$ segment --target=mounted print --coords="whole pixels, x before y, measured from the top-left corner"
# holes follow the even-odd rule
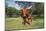
[[[7,31],[20,30],[25,30],[38,29],[43,29],[44,27],[44,3],[42,2],[33,2],[25,1],[21,1],[9,0],[5,0],[5,30]]]

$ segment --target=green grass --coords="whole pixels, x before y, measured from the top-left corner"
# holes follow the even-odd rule
[[[11,30],[22,29],[35,29],[44,28],[44,22],[43,18],[40,18],[32,19],[32,24],[30,25],[23,25],[22,23],[23,19],[19,17],[17,18],[6,18],[6,30]]]

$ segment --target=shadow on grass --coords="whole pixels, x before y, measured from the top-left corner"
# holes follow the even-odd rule
[[[12,31],[10,30],[4,30],[7,31]]]
[[[34,20],[36,17],[36,19],[40,18],[44,18],[44,16],[33,16]]]
[[[44,16],[33,16],[32,20],[33,19],[35,22],[36,20],[37,19],[43,19],[44,21]]]
[[[21,16],[16,15],[18,16],[10,16],[12,17],[8,16],[5,16],[5,18],[17,18]]]

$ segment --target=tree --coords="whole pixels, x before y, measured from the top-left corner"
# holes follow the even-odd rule
[[[7,15],[11,17],[13,14],[14,12],[15,14],[15,8],[11,7],[8,7],[7,10]]]
[[[11,15],[19,15],[19,10],[15,9],[17,8],[12,7],[8,7],[6,12],[6,16],[7,15],[11,17],[13,16]]]
[[[43,3],[35,3],[35,8],[36,8],[35,12],[39,17],[42,13],[43,15],[44,8]]]

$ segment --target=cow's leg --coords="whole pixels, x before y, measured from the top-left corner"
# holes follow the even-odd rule
[[[32,18],[29,14],[28,19],[28,21],[31,25],[32,21]]]
[[[22,19],[25,20],[21,23],[25,25],[26,23],[26,19]]]
[[[30,18],[28,18],[29,23],[31,24],[32,23],[32,19]]]
[[[28,22],[28,18],[26,18],[26,23],[30,25],[29,20]]]
[[[22,22],[25,26],[26,23],[30,25],[29,20],[28,22],[28,18],[24,19],[24,21]]]

